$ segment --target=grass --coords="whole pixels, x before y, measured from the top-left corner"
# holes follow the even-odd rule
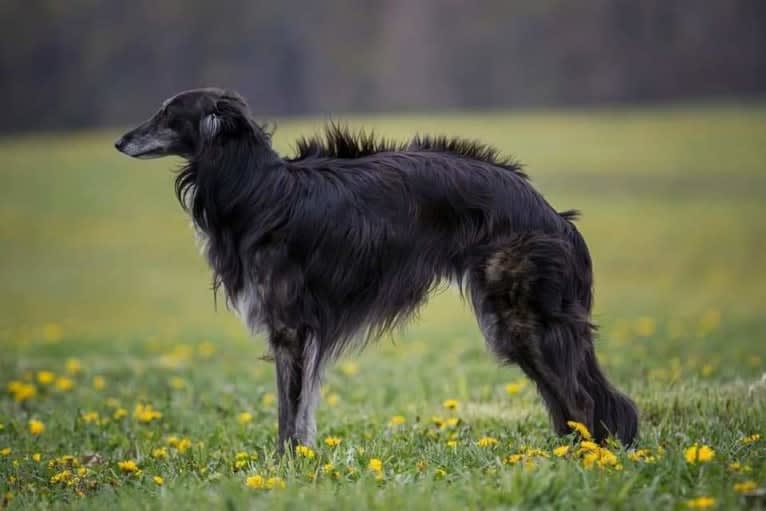
[[[764,375],[766,212],[766,105],[752,103],[624,109],[351,119],[388,135],[402,137],[415,132],[440,132],[481,138],[522,159],[536,184],[558,209],[579,208],[585,213],[580,225],[593,251],[597,281],[596,320],[602,325],[598,352],[614,382],[634,396],[642,411],[640,453],[610,444],[594,455],[576,436],[554,438],[535,390],[516,368],[500,368],[489,359],[471,314],[451,289],[439,294],[407,329],[343,360],[327,372],[318,419],[320,444],[312,456],[274,457],[276,424],[272,367],[257,358],[266,350],[262,339],[248,340],[241,325],[223,307],[213,308],[208,273],[194,245],[188,222],[172,199],[170,161],[138,162],[119,156],[110,146],[116,132],[10,138],[0,141],[0,385],[0,507],[145,509],[214,507],[234,509],[551,508],[685,509],[695,505],[722,508],[763,508],[766,479],[766,383]],[[294,136],[317,130],[319,121],[295,120],[281,122],[274,143],[285,152]],[[687,462],[684,451],[696,443],[715,451],[711,461]],[[29,420],[41,420],[45,431],[32,435]],[[553,448],[570,446],[565,457],[554,456]],[[331,436],[341,439],[333,448],[322,441]],[[160,417],[137,407],[149,403]],[[457,400],[455,409],[444,408],[444,400]],[[762,490],[737,486],[749,480]],[[16,401],[33,387],[35,396]]]

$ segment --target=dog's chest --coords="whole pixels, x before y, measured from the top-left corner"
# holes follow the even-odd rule
[[[248,285],[244,287],[242,291],[235,296],[228,305],[244,324],[250,332],[254,334],[264,329],[265,326],[264,317],[263,296],[259,291],[257,286]]]
[[[227,306],[241,320],[251,333],[256,333],[265,327],[262,286],[248,280],[244,284],[241,291],[233,296],[226,288]],[[201,253],[207,261],[211,269],[215,271],[213,261],[215,257],[215,248],[211,243],[208,236],[193,224],[191,224]],[[249,275],[255,275],[252,266],[245,273]]]

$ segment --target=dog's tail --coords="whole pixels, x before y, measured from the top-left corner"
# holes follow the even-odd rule
[[[492,315],[484,318],[484,324],[497,324],[496,331],[488,339],[491,348],[504,361],[517,363],[536,384],[549,411],[555,431],[562,435],[570,432],[568,421],[582,422],[592,431],[596,440],[601,441],[611,434],[617,436],[625,445],[633,443],[637,431],[638,415],[634,404],[610,384],[597,363],[593,343],[594,327],[590,320],[593,281],[591,261],[587,246],[575,226],[568,222],[566,229],[558,234],[529,233],[517,236],[507,242],[489,258],[485,267],[487,299],[483,306],[490,308]]]
[[[593,420],[594,436],[599,442],[611,434],[617,437],[625,445],[632,444],[638,432],[638,409],[632,400],[617,390],[608,380],[598,364],[592,340],[595,327],[591,324],[586,333],[587,338],[583,344],[584,351],[578,371],[578,383],[583,387],[593,400]],[[593,299],[593,281],[592,262],[588,248],[581,234],[572,223],[578,212],[565,212],[561,214],[570,224],[569,240],[573,247],[574,281],[577,300],[585,309],[589,320]]]
[[[593,436],[597,441],[601,441],[611,435],[616,437],[626,446],[632,445],[638,432],[638,410],[634,402],[624,394],[620,392],[609,382],[599,366],[594,352],[592,348],[586,350],[578,374],[578,383],[583,386],[593,401]]]

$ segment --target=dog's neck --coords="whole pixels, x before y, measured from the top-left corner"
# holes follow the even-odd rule
[[[236,294],[242,286],[242,259],[243,253],[253,250],[282,223],[281,215],[286,214],[278,205],[288,185],[284,182],[290,177],[284,170],[284,164],[268,143],[245,137],[241,139],[230,139],[207,149],[188,161],[176,178],[175,186],[177,196],[183,207],[190,215],[196,230],[207,239],[208,260],[214,273],[214,289],[224,285],[228,295]]]

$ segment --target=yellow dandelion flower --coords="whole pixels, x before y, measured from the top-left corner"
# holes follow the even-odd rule
[[[74,386],[74,382],[70,378],[66,377],[58,377],[55,382],[55,388],[59,391],[63,392],[70,391]]]
[[[5,457],[9,456],[12,452],[12,448],[8,447],[6,447],[1,449],[0,450],[0,456],[4,456]]]
[[[599,463],[604,466],[618,466],[618,459],[616,455],[610,451],[603,448],[599,450]]]
[[[434,475],[438,478],[442,478],[446,477],[447,473],[446,470],[445,470],[441,468],[437,468],[436,470],[435,468]]]
[[[181,390],[187,387],[187,381],[183,378],[178,376],[174,376],[168,379],[168,383],[170,387],[176,390]]]
[[[558,457],[562,457],[566,456],[569,452],[570,448],[571,447],[567,445],[563,445],[557,447],[552,450],[553,454]]]
[[[206,359],[210,358],[215,352],[215,345],[208,341],[204,341],[198,346],[197,351],[201,358]]]
[[[715,330],[720,326],[721,318],[721,314],[719,310],[715,309],[711,309],[706,312],[702,317],[699,322],[698,326],[698,330],[699,334],[704,335],[711,332]]]
[[[456,417],[451,417],[446,419],[442,425],[443,428],[453,428],[457,426],[460,422],[460,418]]]
[[[248,412],[243,412],[237,415],[237,422],[242,425],[249,423],[253,420],[253,415]]]
[[[113,414],[113,419],[118,420],[128,415],[128,411],[124,408],[119,407],[115,410]]]
[[[585,468],[592,468],[595,463],[599,460],[599,456],[597,452],[593,451],[588,451],[590,452],[585,453],[582,459],[582,463]]]
[[[580,446],[581,450],[588,451],[597,451],[601,448],[594,442],[585,440],[580,442]]]
[[[69,470],[64,470],[54,474],[49,480],[51,484],[56,484],[65,483],[71,481],[74,477],[73,473]]]
[[[587,440],[591,440],[592,438],[591,434],[587,427],[582,423],[575,421],[567,421],[567,424],[572,430],[577,432],[583,439]]]
[[[35,385],[17,380],[10,381],[7,386],[8,391],[12,394],[16,402],[23,402],[33,398],[36,396],[37,392]]]
[[[118,467],[122,472],[127,473],[136,473],[140,470],[137,464],[134,460],[126,460],[118,462]]]
[[[383,469],[383,461],[377,458],[371,458],[368,463],[368,469],[373,472],[381,472]]]
[[[498,444],[500,442],[496,438],[488,436],[483,436],[477,441],[477,445],[480,447],[485,448],[491,447]]]
[[[740,442],[746,445],[754,443],[761,439],[761,435],[756,433],[751,435],[745,436],[740,439]]]
[[[98,423],[99,419],[99,415],[98,412],[94,411],[90,411],[82,413],[81,418],[85,423]]]
[[[245,483],[248,488],[257,489],[261,489],[265,487],[265,479],[261,476],[256,474],[252,476],[247,477]]]
[[[164,481],[165,482],[163,477],[158,475],[154,475],[152,479],[155,484],[159,486],[160,486],[164,485]]]
[[[35,419],[31,419],[28,423],[28,430],[31,435],[37,436],[41,434],[45,431],[45,426],[43,422],[39,420]]]
[[[444,401],[443,400],[442,406],[446,409],[451,410],[455,410],[459,405],[459,401],[454,399],[448,399]]]
[[[157,447],[152,450],[151,455],[153,458],[158,459],[166,459],[168,456],[168,452],[166,447]]]
[[[337,405],[339,403],[340,399],[339,395],[335,393],[330,393],[332,394],[328,394],[325,400],[328,406],[333,407]]]
[[[525,388],[527,384],[527,380],[521,379],[514,382],[509,383],[505,386],[505,390],[508,395],[515,395],[521,392]]]
[[[265,393],[262,397],[261,399],[262,405],[268,407],[268,406],[272,406],[275,402],[275,398],[274,394],[270,393]]]
[[[650,317],[640,317],[636,324],[636,332],[639,336],[643,337],[647,337],[651,336],[655,333],[656,329],[656,323],[654,319]]]
[[[41,453],[36,453],[32,454],[32,460],[36,462],[40,462],[42,458],[41,455]]]
[[[351,361],[346,361],[340,364],[340,369],[343,374],[347,376],[355,376],[359,371],[359,367],[355,362]]]
[[[53,468],[57,466],[61,466],[76,467],[80,465],[80,463],[78,459],[71,455],[63,455],[49,461],[48,468]]]
[[[691,464],[699,462],[703,463],[711,461],[714,457],[715,453],[713,449],[706,445],[702,445],[694,444],[686,449],[684,452],[684,456],[687,463]]]
[[[651,454],[651,452],[647,449],[636,449],[636,450],[629,452],[627,456],[631,461],[641,462],[648,463],[653,463],[656,461],[657,457]]]
[[[92,385],[95,390],[100,390],[98,391],[105,389],[106,385],[106,381],[104,377],[99,375],[93,377],[92,381]]]
[[[335,468],[333,463],[325,463],[322,468],[322,472],[326,474],[332,474]]]
[[[327,446],[332,447],[337,447],[342,441],[343,440],[339,437],[335,436],[329,436],[325,437],[324,442]]]
[[[524,454],[528,457],[535,457],[548,458],[549,454],[545,451],[541,449],[532,447],[527,447],[525,450]]]
[[[457,440],[448,440],[446,443],[447,447],[453,448],[453,449],[457,447],[458,443]]]
[[[192,447],[192,443],[191,439],[187,437],[184,437],[177,441],[174,447],[176,448],[179,453],[183,454]]]
[[[49,323],[43,326],[42,332],[43,338],[48,342],[52,343],[57,342],[61,339],[63,330],[61,326],[57,323]]]
[[[748,473],[752,471],[752,467],[746,464],[744,465],[739,462],[733,462],[728,465],[729,470],[733,472],[742,473]]]
[[[309,459],[313,459],[315,456],[315,451],[310,447],[303,445],[298,445],[296,448],[296,453],[299,457],[303,457]]]
[[[692,499],[686,501],[686,506],[691,509],[707,509],[715,506],[716,502],[714,498],[706,496],[703,496]]]
[[[524,456],[521,454],[515,453],[517,454],[512,454],[505,457],[503,461],[505,464],[509,464],[512,465],[517,463],[523,460]]]
[[[279,477],[271,477],[266,480],[265,485],[267,489],[285,489],[286,485],[285,481]]]
[[[137,403],[134,409],[133,417],[139,422],[144,423],[149,423],[162,417],[162,413],[154,409],[151,404]]]
[[[406,423],[406,418],[402,415],[395,415],[390,418],[389,423],[388,421],[389,426],[395,427]]]
[[[733,485],[733,488],[736,493],[743,494],[749,493],[755,490],[758,486],[756,482],[751,480],[747,480]]]
[[[619,461],[616,455],[609,450],[601,447],[593,442],[583,441],[579,452],[581,456],[581,461],[584,467],[589,469],[595,466],[602,468],[611,468],[617,470],[622,470],[622,466]]]
[[[70,358],[66,360],[65,365],[67,372],[72,375],[75,375],[81,372],[82,366],[80,360],[76,358]]]
[[[46,370],[42,370],[37,372],[36,378],[38,382],[42,385],[49,385],[54,382],[56,378],[55,373]]]

